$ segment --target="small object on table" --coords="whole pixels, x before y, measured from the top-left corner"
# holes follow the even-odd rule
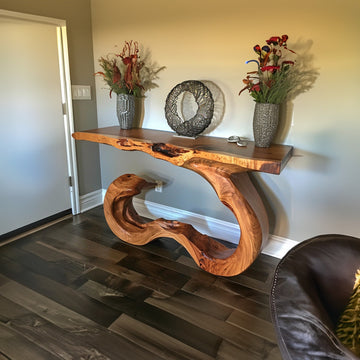
[[[214,109],[214,102],[211,91],[201,81],[189,80],[176,85],[167,96],[165,108],[165,116],[170,127],[179,135],[193,138],[197,136],[209,126],[213,117]],[[198,107],[195,116],[189,119],[182,119],[178,113],[178,99],[182,93],[188,93],[192,94]]]
[[[233,135],[233,136],[228,137],[227,141],[231,143],[235,142],[235,143],[239,141],[240,139],[240,137],[238,136]]]
[[[237,146],[243,147],[247,146],[247,141],[246,141],[243,139],[240,140],[236,142]]]
[[[247,139],[245,138],[233,135],[233,136],[228,137],[227,141],[230,143],[236,143],[238,146],[243,147],[247,146]]]

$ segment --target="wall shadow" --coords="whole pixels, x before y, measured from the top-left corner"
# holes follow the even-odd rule
[[[208,87],[211,92],[214,102],[214,110],[212,119],[210,125],[202,132],[202,136],[210,133],[222,122],[224,116],[225,110],[225,97],[223,92],[222,91],[214,82],[206,80],[202,80],[206,87]]]
[[[291,74],[294,84],[294,88],[290,91],[286,102],[280,105],[280,114],[277,135],[275,136],[274,143],[283,143],[288,135],[291,126],[293,110],[294,106],[293,101],[300,94],[309,91],[313,86],[319,74],[319,69],[314,66],[314,56],[311,50],[313,44],[313,40],[305,40],[299,39],[292,45],[292,49],[296,54],[296,62]]]
[[[265,181],[260,178],[260,177],[253,173],[249,173],[249,176],[254,186],[258,192],[266,210],[268,216],[269,224],[269,233],[274,235],[274,230],[276,226],[277,219],[281,218],[281,226],[283,234],[288,234],[289,230],[289,221],[286,213],[284,208]]]
[[[136,97],[135,100],[135,108],[134,127],[137,128],[142,128],[143,123],[144,119],[145,110],[144,101],[144,97]]]

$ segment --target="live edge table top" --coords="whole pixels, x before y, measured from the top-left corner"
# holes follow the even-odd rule
[[[137,128],[123,131],[117,126],[73,133],[73,137],[78,140],[90,141],[109,145],[124,151],[142,151],[154,157],[191,170],[205,178],[213,187],[222,203],[232,211],[238,221],[240,229],[240,239],[236,248],[230,248],[210,237],[199,232],[189,224],[171,220],[159,219],[144,223],[135,211],[130,200],[144,188],[155,185],[133,174],[124,174],[111,183],[106,193],[104,201],[104,211],[107,222],[112,231],[122,240],[135,245],[144,245],[159,237],[172,238],[184,246],[199,267],[215,275],[232,276],[239,274],[251,265],[268,240],[269,229],[267,213],[259,194],[252,183],[248,173],[254,171],[279,174],[292,155],[292,146],[274,145],[268,148],[257,148],[252,141],[245,147],[240,147],[235,143],[228,143],[226,138],[203,136],[194,139],[175,136],[173,132]]]
[[[274,174],[279,174],[285,166],[292,155],[293,147],[285,145],[272,145],[268,148],[255,147],[254,142],[248,141],[247,147],[240,147],[233,143],[229,143],[226,138],[207,136],[200,136],[195,139],[175,136],[177,135],[172,132],[139,128],[124,130],[117,126],[114,126],[78,132],[73,133],[74,140],[83,140],[105,144],[113,146],[122,150],[135,151],[142,151],[147,153],[154,157],[168,161],[178,166],[182,166],[183,163],[192,158],[200,158],[237,166],[247,169],[249,171],[257,171]]]

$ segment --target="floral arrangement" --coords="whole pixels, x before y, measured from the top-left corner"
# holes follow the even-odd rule
[[[286,99],[289,94],[298,84],[295,74],[293,70],[295,62],[290,59],[294,57],[295,52],[287,48],[288,35],[282,35],[281,37],[275,36],[266,41],[267,45],[261,46],[255,45],[253,49],[259,56],[258,60],[248,60],[246,64],[253,62],[257,64],[257,71],[248,72],[246,78],[242,81],[247,85],[238,93],[240,94],[247,89],[256,102],[263,103],[267,103],[280,104]]]
[[[99,75],[103,77],[104,80],[110,89],[110,98],[113,91],[115,94],[130,94],[136,97],[141,97],[145,91],[146,91],[158,86],[154,82],[154,80],[158,79],[158,73],[166,67],[159,67],[150,61],[148,55],[141,59],[138,43],[132,40],[130,41],[126,41],[122,51],[120,54],[109,54],[105,57],[101,57],[98,61],[103,70],[96,73],[95,75]]]

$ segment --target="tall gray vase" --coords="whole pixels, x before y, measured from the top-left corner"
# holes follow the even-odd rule
[[[118,94],[117,97],[116,110],[119,123],[121,129],[129,129],[133,128],[134,123],[135,109],[135,99],[133,95],[127,94]]]
[[[280,104],[260,103],[256,103],[255,108],[253,122],[253,129],[255,144],[255,146],[260,147],[269,147],[271,144],[276,134],[278,124],[279,120],[279,112]]]

